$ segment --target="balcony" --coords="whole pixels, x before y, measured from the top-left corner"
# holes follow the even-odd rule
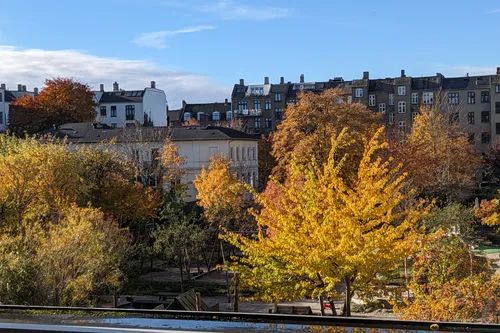
[[[250,117],[261,116],[262,114],[262,109],[245,109],[241,110],[235,110],[234,113],[235,117],[239,118],[244,117]]]

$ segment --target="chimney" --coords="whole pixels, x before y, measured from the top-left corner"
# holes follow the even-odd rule
[[[114,92],[119,91],[119,86],[118,82],[115,81],[113,84],[113,90]]]
[[[155,81],[151,81],[151,88],[156,89],[156,85]]]
[[[185,108],[187,104],[185,100],[182,100],[182,108],[184,109]]]
[[[280,84],[284,84],[285,80],[284,82],[284,77],[282,77],[284,76],[280,77]]]
[[[0,87],[0,89],[6,90],[6,84],[4,83],[2,83]]]
[[[228,100],[229,99],[225,98],[225,102],[223,103],[228,104]]]
[[[436,73],[436,83],[441,84],[442,84],[443,75],[440,73]]]
[[[401,77],[406,77],[405,72],[405,70],[403,69],[401,69]]]
[[[239,85],[244,85],[244,79],[240,79],[239,81]]]
[[[497,75],[500,75],[500,67],[497,67],[496,72]]]
[[[265,85],[269,84],[269,77],[265,76],[267,77],[264,77],[264,84],[267,84]]]
[[[34,96],[37,96],[39,92],[38,88],[36,86],[34,89]]]
[[[301,74],[300,77],[300,83],[304,83],[304,74]]]
[[[365,80],[369,79],[369,72],[368,71],[364,71],[363,74],[363,79],[367,79]]]
[[[103,92],[104,92],[104,84],[101,83],[100,86],[100,91]]]
[[[24,93],[25,91],[26,93],[27,89],[26,85],[23,85],[22,87]]]
[[[20,84],[18,84],[18,91],[21,92],[22,92],[22,85]]]

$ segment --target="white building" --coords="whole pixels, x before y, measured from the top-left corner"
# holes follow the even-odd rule
[[[111,127],[128,127],[136,125],[134,124],[153,126],[167,126],[167,102],[165,93],[162,89],[157,89],[154,81],[152,81],[151,86],[141,90],[121,90],[117,82],[113,83],[113,91],[104,91],[104,85],[100,84],[100,90],[94,92],[95,101],[97,105],[96,108],[96,121],[102,124],[105,124]]]
[[[0,132],[6,132],[9,122],[9,116],[10,104],[17,98],[25,95],[29,95],[33,96],[38,93],[38,89],[36,87],[33,92],[28,91],[25,85],[18,84],[18,90],[8,90],[5,84],[1,84],[0,87]]]
[[[116,128],[100,127],[90,123],[75,123],[60,126],[55,134],[59,137],[66,137],[69,142],[74,144],[104,147],[120,152],[132,159],[139,161],[146,167],[154,163],[163,146],[165,139],[169,137],[176,145],[180,154],[184,160],[183,167],[185,171],[183,182],[188,185],[187,196],[187,201],[193,201],[197,198],[193,182],[204,167],[208,167],[212,156],[223,156],[231,161],[231,168],[238,177],[255,187],[258,187],[258,138],[233,129],[221,127],[184,127],[174,128],[160,127]],[[109,141],[115,142],[109,145],[101,144]]]

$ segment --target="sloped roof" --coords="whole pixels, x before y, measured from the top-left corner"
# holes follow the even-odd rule
[[[145,90],[132,90],[128,91],[121,91],[103,92],[99,100],[99,103],[138,103],[142,102]]]
[[[115,128],[100,124],[86,123],[69,123],[60,126],[57,130],[49,130],[48,134],[60,138],[65,138],[72,143],[95,143],[111,141],[120,142],[162,142],[168,137],[175,141],[232,140],[236,139],[241,140],[258,140],[257,137],[232,129],[212,126],[204,127],[180,127],[176,128],[162,127]]]

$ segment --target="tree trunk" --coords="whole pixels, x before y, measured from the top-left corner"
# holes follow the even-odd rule
[[[346,317],[350,317],[351,315],[351,283],[350,278],[346,277],[345,280],[345,296],[343,316]]]
[[[239,273],[236,272],[234,275],[234,312],[238,312],[239,310]]]
[[[331,297],[329,297],[328,300],[330,304],[330,308],[332,312],[333,317],[334,316],[338,316],[338,314],[337,314],[333,298]]]
[[[323,300],[323,296],[321,295],[319,295],[318,300],[319,300],[320,310],[321,316],[325,316],[324,304]]]
[[[184,277],[184,271],[182,261],[179,265],[180,273],[180,285],[181,293],[184,293],[184,283],[183,285]]]

